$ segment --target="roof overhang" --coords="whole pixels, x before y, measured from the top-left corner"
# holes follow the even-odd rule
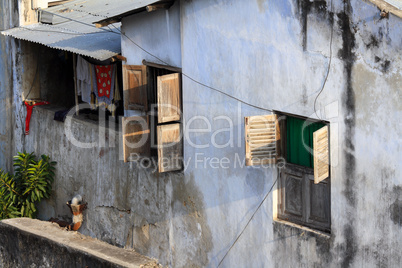
[[[402,0],[368,0],[377,6],[381,11],[387,13],[391,13],[401,18],[402,18]]]
[[[146,11],[150,12],[161,9],[168,9],[174,4],[174,0],[157,0],[159,1],[151,0],[133,1],[138,3],[134,5],[132,0],[121,0],[115,3],[114,2],[114,7],[120,11],[105,19],[100,20],[94,23],[98,28],[107,26],[113,23],[119,22],[125,17],[129,16]]]
[[[82,55],[91,57],[101,61],[106,60],[121,53],[121,44],[120,21],[123,17],[145,11],[152,11],[162,7],[167,8],[175,1],[135,0],[88,0],[84,1],[80,0],[72,0],[47,9],[39,10],[39,21],[38,23],[6,30],[1,32],[4,35],[13,37],[19,39],[37,43],[53,48],[71,52]],[[98,23],[109,27],[105,28],[97,28]]]
[[[73,23],[71,29],[38,23],[21,27],[14,28],[6,31],[2,31],[2,35],[10,36],[19,39],[41,44],[52,48],[70,52],[90,57],[102,61],[106,60],[121,53],[121,40],[120,33],[116,32],[96,31],[84,29],[78,24]]]

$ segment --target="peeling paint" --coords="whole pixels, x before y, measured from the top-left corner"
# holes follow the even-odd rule
[[[319,97],[319,106],[335,103],[341,112],[330,120],[331,127],[337,124],[339,131],[331,131],[331,146],[341,151],[339,164],[331,166],[331,235],[324,235],[309,229],[273,221],[272,196],[268,197],[246,229],[243,229],[273,181],[273,169],[256,169],[249,167],[218,169],[197,168],[191,163],[187,171],[159,174],[119,161],[118,140],[109,139],[113,146],[88,149],[74,147],[64,134],[64,124],[53,121],[53,112],[45,109],[35,109],[32,124],[32,136],[22,136],[24,112],[20,112],[21,89],[29,79],[21,75],[28,68],[26,43],[14,42],[12,59],[15,64],[12,89],[6,93],[13,117],[6,126],[15,133],[8,148],[12,151],[24,149],[48,154],[59,163],[52,199],[40,205],[40,216],[44,219],[68,215],[65,200],[77,193],[84,195],[90,206],[86,212],[86,220],[79,231],[117,246],[132,249],[157,259],[164,265],[172,267],[215,267],[226,253],[231,250],[222,265],[226,267],[359,267],[397,267],[401,263],[400,218],[401,204],[399,134],[401,65],[400,52],[400,23],[393,18],[379,21],[377,9],[362,1],[333,1],[333,14],[328,1],[291,0],[255,1],[251,4],[246,1],[208,0],[203,1],[187,0],[175,5],[168,11],[137,15],[123,19],[123,30],[132,38],[161,58],[178,67],[196,80],[218,88],[245,101],[271,109],[307,116],[314,113],[312,102],[322,87],[329,61],[329,39],[331,27],[333,32],[331,71],[324,89]],[[242,103],[240,112],[234,111],[238,105],[234,100],[183,78],[183,120],[202,114],[212,121],[214,130],[224,126],[212,118],[218,114],[234,119],[238,147],[198,149],[185,145],[184,154],[189,158],[200,152],[209,157],[243,158],[244,153],[242,117],[263,113]],[[96,140],[99,132],[96,125],[75,119],[72,127],[79,140]],[[129,64],[141,64],[141,59],[156,60],[123,39],[123,48]],[[209,141],[211,137],[205,133],[197,138],[199,142]],[[50,53],[49,60],[57,62],[63,58]],[[169,34],[166,35],[166,12],[169,13]],[[47,98],[57,97],[49,90],[45,90]],[[44,80],[42,84],[58,85],[54,81]],[[51,70],[47,70],[42,77],[51,76]],[[45,57],[46,50],[41,50],[41,57]],[[230,247],[243,230],[242,236]],[[0,89],[6,87],[2,79]],[[2,146],[5,135],[0,140]]]

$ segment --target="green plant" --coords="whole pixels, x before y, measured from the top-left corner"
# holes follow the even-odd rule
[[[0,169],[0,219],[20,217],[26,217],[35,218],[37,210],[36,205],[44,198],[48,199],[52,189],[52,183],[54,179],[55,162],[50,161],[49,156],[43,155],[37,160],[35,155],[32,153],[27,153],[23,152],[14,157],[14,162],[15,172],[14,176]]]

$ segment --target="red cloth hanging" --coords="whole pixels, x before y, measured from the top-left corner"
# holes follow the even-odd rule
[[[24,101],[24,103],[27,109],[27,113],[25,125],[25,135],[29,135],[29,131],[30,121],[33,109],[34,106],[45,105],[50,103],[46,101],[38,102],[31,102],[32,104],[26,101]]]
[[[105,96],[108,98],[110,98],[112,82],[112,66],[110,65],[104,66],[96,65],[95,67],[96,71],[97,85],[98,96],[101,97]]]

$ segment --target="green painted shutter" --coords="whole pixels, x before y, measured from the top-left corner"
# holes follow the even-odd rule
[[[291,163],[312,168],[314,167],[313,144],[313,132],[325,126],[325,124],[316,122],[317,123],[308,123],[304,124],[306,121],[302,119],[293,117],[286,117],[287,124],[286,128],[287,132],[287,161]]]

